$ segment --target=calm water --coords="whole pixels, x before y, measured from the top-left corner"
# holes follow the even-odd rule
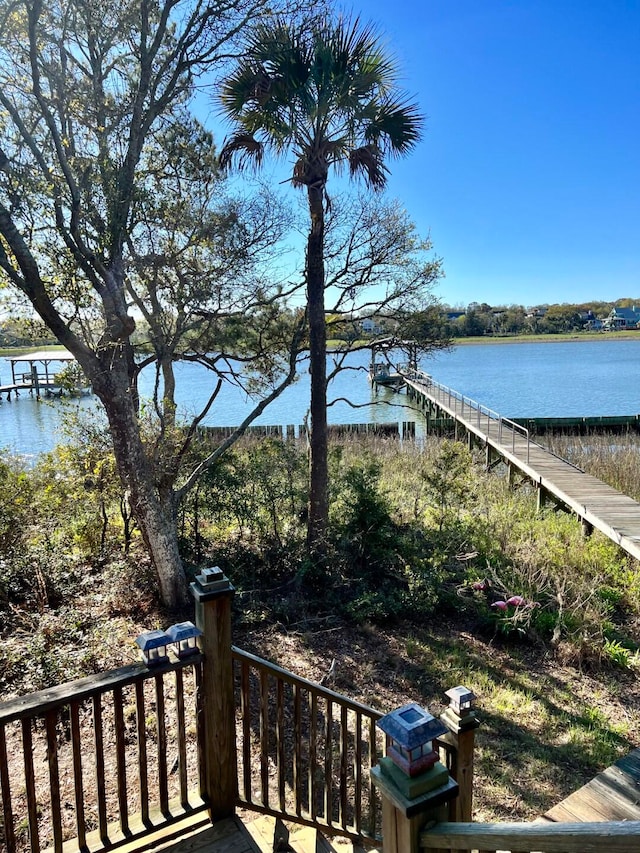
[[[630,414],[640,413],[640,337],[638,340],[508,344],[500,345],[466,345],[424,361],[422,367],[440,381],[506,416],[517,417],[549,417]],[[18,401],[0,402],[0,447],[29,456],[48,450],[64,438],[64,414],[67,408],[92,410],[96,403],[89,397],[70,404],[55,400],[38,402],[24,393]],[[341,373],[330,389],[330,399],[348,397],[356,408],[341,400],[329,408],[329,422],[334,423],[381,422],[415,419],[415,414],[396,404],[405,397],[391,392],[373,393],[366,378],[366,370],[368,353],[352,355],[349,364],[355,369]],[[263,424],[302,424],[308,405],[309,393],[308,376],[304,375],[270,406],[256,422]],[[177,367],[179,393],[178,402],[185,416],[198,410],[207,398],[211,385],[207,371],[200,366],[183,364]],[[204,422],[211,425],[235,425],[250,409],[250,401],[239,389],[226,388]],[[8,382],[11,374],[8,363],[0,359],[0,380]],[[141,394],[151,395],[151,375],[141,381]]]

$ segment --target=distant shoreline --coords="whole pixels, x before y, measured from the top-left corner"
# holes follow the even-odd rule
[[[503,336],[483,336],[454,338],[452,342],[454,346],[461,346],[473,344],[485,344],[492,345],[534,343],[581,342],[594,342],[601,341],[606,342],[618,340],[636,340],[640,342],[640,330],[626,330],[628,331],[605,332],[566,333],[550,334]]]
[[[531,343],[584,342],[622,340],[640,340],[640,330],[625,330],[627,331],[544,334],[532,335],[497,336],[483,336],[452,338],[452,346],[462,346],[483,344],[490,345],[520,344]],[[35,350],[38,346],[9,347],[0,348],[0,358],[4,358],[29,353]],[[52,353],[66,349],[61,345],[49,345],[40,347],[38,351],[48,351]],[[340,340],[328,340],[327,345],[328,352],[340,350]],[[370,347],[370,342],[359,341],[357,346]]]

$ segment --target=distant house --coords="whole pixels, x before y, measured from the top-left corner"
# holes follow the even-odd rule
[[[362,331],[366,334],[378,334],[382,330],[382,326],[377,321],[372,318],[365,318],[360,321],[360,327]]]
[[[613,330],[620,329],[633,329],[637,328],[640,321],[640,310],[635,305],[631,308],[613,308],[609,315],[604,321],[604,328]]]
[[[538,319],[545,317],[548,310],[547,306],[540,306],[531,308],[526,312],[525,317],[527,320],[531,320]]]
[[[605,329],[605,320],[600,318],[593,317],[585,322],[585,328],[589,330],[599,331]]]

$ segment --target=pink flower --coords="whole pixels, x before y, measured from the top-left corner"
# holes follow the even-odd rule
[[[524,605],[526,603],[524,598],[519,595],[514,595],[509,598],[506,603],[516,607]]]
[[[502,599],[491,604],[491,608],[496,608],[503,611],[507,609],[507,602],[503,601]]]
[[[472,589],[478,591],[485,591],[488,587],[488,583],[485,579],[481,581],[475,581],[472,585]]]

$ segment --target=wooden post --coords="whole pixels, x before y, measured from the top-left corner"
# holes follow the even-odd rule
[[[196,602],[196,625],[203,631],[202,646],[204,660],[202,689],[205,767],[204,772],[205,789],[203,793],[208,802],[211,820],[216,821],[234,815],[237,796],[237,761],[235,731],[235,712],[232,657],[231,650],[231,600],[235,590],[218,567],[204,570],[191,585],[191,590]]]
[[[39,378],[36,364],[31,363],[31,377],[32,389],[35,389],[37,398],[40,399],[40,391]]]
[[[455,694],[465,695],[475,698],[472,693],[465,688],[459,687],[447,692],[453,695],[450,706],[440,715],[440,720],[448,727],[450,734],[446,736],[446,740],[452,744],[456,751],[456,759],[451,771],[452,775],[459,787],[459,793],[450,820],[458,822],[468,822],[472,821],[473,799],[473,779],[475,730],[480,726],[474,711],[470,707],[460,710],[456,703]]]
[[[594,530],[593,525],[584,518],[581,518],[581,524],[582,534],[584,538],[589,538],[593,534]]]
[[[420,853],[420,833],[427,823],[434,821],[438,822],[446,820],[449,809],[449,801],[455,797],[458,790],[457,784],[449,777],[448,782],[435,790],[411,800],[406,799],[381,771],[378,766],[371,769],[372,782],[380,791],[382,799],[382,834],[383,838],[382,849],[383,853]]]
[[[541,512],[544,508],[546,504],[548,494],[546,489],[542,485],[541,483],[536,483],[537,499],[537,512]]]

